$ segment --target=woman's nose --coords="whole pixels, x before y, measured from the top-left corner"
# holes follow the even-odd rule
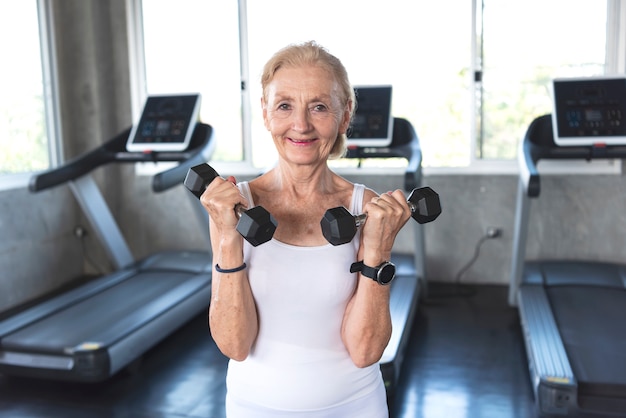
[[[296,131],[300,132],[304,132],[310,129],[311,124],[310,123],[310,115],[307,109],[297,109],[292,114],[292,128]]]

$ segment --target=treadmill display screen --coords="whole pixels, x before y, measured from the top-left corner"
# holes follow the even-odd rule
[[[607,77],[609,76],[568,79],[553,79],[553,109],[552,116],[555,144],[563,146],[619,145],[626,144],[626,77],[622,76]]]
[[[393,118],[391,109],[392,99],[392,86],[388,85],[382,85],[380,86],[355,86],[355,90],[357,106],[347,138],[347,143],[348,147],[386,147],[392,142],[393,128]]]
[[[150,96],[147,100],[139,122],[133,127],[127,143],[127,150],[144,152],[151,151],[183,151],[188,147],[198,116],[201,98],[199,93],[190,95],[168,96]]]

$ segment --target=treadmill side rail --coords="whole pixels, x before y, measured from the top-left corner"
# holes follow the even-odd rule
[[[516,207],[514,223],[514,237],[512,249],[511,266],[511,271],[509,279],[509,286],[508,303],[512,306],[516,306],[518,298],[518,293],[522,280],[526,251],[527,237],[530,206],[530,201],[524,181],[520,178],[518,181],[518,186],[516,200]]]
[[[37,354],[19,353],[7,351],[0,351],[0,364],[10,367],[38,367],[50,369],[67,370],[71,370],[74,366],[74,361],[72,357],[68,356],[60,356],[41,354]]]
[[[574,376],[556,323],[550,309],[550,305],[544,288],[540,285],[525,285],[520,288],[518,301],[521,323],[525,336],[526,346],[533,388],[538,406],[541,414],[559,414],[566,415],[578,409],[577,394],[577,382]]]

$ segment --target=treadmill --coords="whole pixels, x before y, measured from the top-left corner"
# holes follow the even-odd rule
[[[612,125],[620,126],[626,117],[626,112],[614,110],[626,106],[626,80],[621,80],[622,88],[607,86],[608,80],[583,79],[554,81],[554,112],[537,118],[531,123],[523,140],[520,155],[520,174],[517,197],[511,273],[510,277],[509,302],[512,306],[518,306],[537,411],[541,416],[579,416],[626,417],[626,281],[626,265],[617,263],[566,259],[525,260],[530,204],[530,199],[540,197],[540,175],[536,167],[539,160],[554,159],[626,159],[626,146],[618,144],[616,129],[602,128],[612,120],[621,122]],[[592,137],[587,136],[586,128],[593,125]],[[568,127],[574,127],[568,139]]]
[[[405,354],[421,293],[426,291],[424,231],[424,226],[410,219],[409,223],[415,224],[415,250],[414,254],[392,252],[391,260],[396,266],[396,277],[391,285],[390,296],[390,306],[392,325],[392,334],[389,342],[379,362],[387,392],[388,397],[392,397],[399,377],[401,373]],[[421,186],[422,176],[421,164],[422,160],[422,154],[417,134],[410,122],[402,118],[393,118],[393,132],[391,145],[384,147],[363,147],[349,148],[345,158],[369,159],[374,158],[403,158],[409,161],[404,178],[404,190],[409,192],[416,188]]]
[[[161,192],[175,186],[180,188],[189,168],[210,159],[214,148],[211,126],[192,119],[186,128],[190,133],[188,147],[183,151],[141,152],[127,152],[127,143],[132,127],[97,148],[57,168],[32,176],[29,188],[34,193],[67,183],[117,270],[49,298],[0,320],[0,373],[34,378],[91,383],[106,380],[122,369],[137,362],[145,352],[208,307],[210,300],[211,270],[211,254],[203,251],[166,251],[135,261],[90,172],[105,164],[167,161],[179,164],[154,176],[152,186],[153,192]],[[162,119],[175,116],[170,108],[166,114],[157,112],[151,115]],[[208,217],[201,218],[208,231]]]

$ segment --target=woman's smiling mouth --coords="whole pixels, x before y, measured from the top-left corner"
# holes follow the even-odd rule
[[[311,143],[317,140],[317,138],[311,139],[302,139],[288,138],[289,141],[296,144],[304,144]]]

